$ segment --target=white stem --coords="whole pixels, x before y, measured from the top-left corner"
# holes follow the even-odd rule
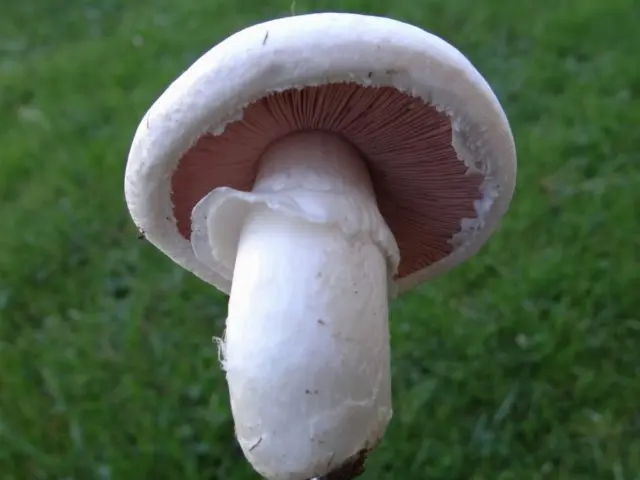
[[[273,146],[264,154],[258,179],[252,194],[227,190],[220,193],[249,205],[234,249],[233,276],[223,352],[237,437],[247,458],[258,472],[270,480],[301,480],[329,473],[363,449],[373,448],[381,438],[392,415],[390,387],[388,315],[389,278],[397,263],[397,245],[378,211],[368,175],[355,149],[340,139],[327,134],[313,133],[290,136]],[[216,243],[215,232],[222,228],[211,209],[220,209],[223,197],[208,205],[209,245],[220,263],[222,251],[214,247],[231,243],[222,238]]]

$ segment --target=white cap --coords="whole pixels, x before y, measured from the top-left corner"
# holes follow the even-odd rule
[[[223,186],[250,192],[261,155],[267,146],[284,135],[301,130],[331,131],[350,141],[362,153],[372,178],[379,209],[397,241],[401,259],[395,282],[401,291],[439,275],[472,256],[485,243],[510,203],[516,179],[516,151],[507,118],[487,82],[459,51],[441,39],[414,26],[386,18],[342,13],[321,13],[282,18],[243,29],[211,49],[170,85],[142,119],[132,144],[126,169],[125,192],[130,214],[148,240],[177,263],[227,294],[230,290],[232,273],[214,271],[196,258],[190,241],[192,208],[213,189]]]

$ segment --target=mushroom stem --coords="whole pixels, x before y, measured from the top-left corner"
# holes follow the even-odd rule
[[[367,170],[355,148],[336,136],[315,132],[294,134],[271,146],[263,156],[257,181],[251,193],[226,189],[193,210],[208,208],[207,221],[215,225],[215,216],[231,198],[245,205],[243,224],[238,237],[223,348],[223,365],[226,371],[237,438],[247,459],[259,473],[270,480],[300,480],[326,475],[378,444],[392,415],[389,364],[388,299],[390,280],[398,261],[397,244],[379,212]],[[209,229],[209,244],[214,252],[226,239],[216,238],[214,229]]]

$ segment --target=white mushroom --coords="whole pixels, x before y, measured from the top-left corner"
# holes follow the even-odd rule
[[[132,145],[126,170],[125,193],[131,215],[148,240],[180,265],[230,296],[225,338],[221,347],[238,441],[251,464],[264,477],[274,480],[299,480],[325,475],[361,457],[381,440],[392,414],[389,363],[388,299],[446,271],[473,255],[485,242],[508,207],[515,184],[516,160],[514,143],[506,116],[486,81],[460,52],[444,41],[416,27],[386,18],[349,14],[325,13],[290,17],[255,25],[231,36],[202,56],[161,95],[140,123]]]

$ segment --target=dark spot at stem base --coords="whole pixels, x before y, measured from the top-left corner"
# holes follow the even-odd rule
[[[356,478],[363,474],[365,470],[365,462],[369,452],[367,449],[363,449],[340,466],[329,473],[321,477],[317,477],[317,479],[307,479],[310,480],[351,480]]]

